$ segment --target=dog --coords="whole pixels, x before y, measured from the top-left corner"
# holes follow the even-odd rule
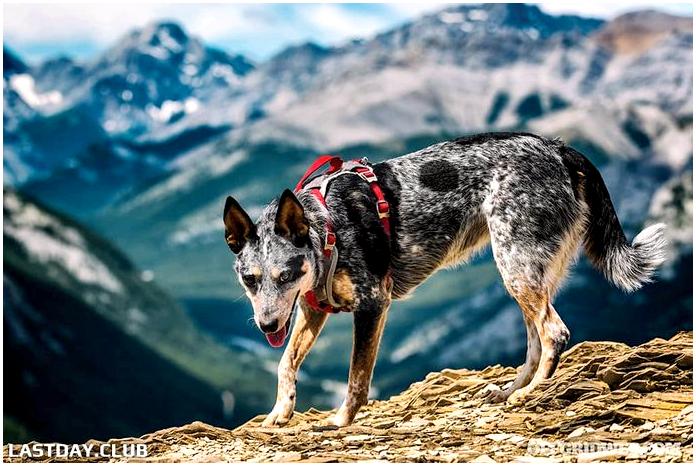
[[[390,232],[385,230],[375,206],[375,196],[368,183],[356,176],[335,176],[325,196],[325,208],[308,190],[286,191],[266,207],[255,224],[234,198],[228,196],[223,211],[226,242],[236,256],[235,271],[253,307],[255,322],[273,346],[283,345],[298,301],[300,308],[278,368],[277,402],[262,425],[279,427],[290,421],[295,405],[297,371],[329,316],[309,306],[304,295],[323,286],[327,267],[323,252],[326,222],[333,224],[339,253],[332,278],[332,300],[354,315],[354,336],[347,395],[332,421],[337,426],[350,425],[361,407],[366,404],[378,348],[391,300],[405,298],[437,270],[462,263],[489,243],[504,286],[521,308],[527,333],[526,360],[510,386],[487,393],[488,401],[520,403],[544,380],[552,377],[570,333],[551,303],[581,245],[592,264],[614,285],[630,293],[651,280],[651,276],[664,260],[663,224],[648,226],[630,243],[625,236],[600,173],[585,156],[561,142],[526,133],[486,133],[440,143],[409,154],[371,165],[390,207]]]

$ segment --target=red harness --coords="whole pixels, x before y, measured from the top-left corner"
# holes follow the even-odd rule
[[[365,159],[358,159],[345,162],[338,156],[322,155],[315,160],[302,177],[295,188],[295,194],[306,188],[317,199],[327,212],[325,227],[323,254],[329,266],[325,286],[325,298],[328,302],[319,299],[315,290],[310,290],[304,296],[305,300],[309,306],[315,310],[330,313],[336,313],[347,310],[337,306],[333,299],[332,292],[333,269],[337,261],[336,240],[336,235],[327,206],[325,198],[329,182],[337,176],[344,174],[356,174],[367,182],[376,199],[376,209],[387,237],[391,236],[390,219],[390,207],[380,186],[376,175]],[[315,178],[309,179],[328,163],[329,167],[326,172]]]

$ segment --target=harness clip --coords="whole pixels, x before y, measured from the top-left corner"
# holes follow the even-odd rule
[[[356,173],[367,182],[369,183],[373,183],[377,182],[377,177],[371,169],[367,167],[359,167],[355,169]]]
[[[380,219],[389,217],[390,213],[390,208],[389,203],[385,200],[377,200],[376,205],[379,216]]]
[[[335,247],[336,239],[336,234],[330,231],[326,232],[325,240],[325,244],[324,249],[330,251]]]

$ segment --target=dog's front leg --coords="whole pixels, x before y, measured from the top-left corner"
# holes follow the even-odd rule
[[[278,367],[278,386],[276,403],[273,409],[262,423],[263,427],[280,426],[284,425],[289,421],[293,414],[296,398],[296,375],[302,362],[316,340],[327,319],[328,314],[315,311],[301,304],[301,312],[299,312],[288,343]]]
[[[346,398],[336,414],[333,423],[338,426],[346,426],[352,423],[360,408],[367,403],[369,390],[379,345],[383,331],[390,300],[388,299],[383,304],[376,306],[371,309],[360,309],[354,312],[354,334],[353,349],[349,374],[349,380]]]

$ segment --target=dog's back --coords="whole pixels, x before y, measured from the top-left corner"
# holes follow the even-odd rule
[[[419,151],[378,164],[376,171],[384,177],[396,199],[395,242],[392,253],[395,298],[404,296],[437,269],[465,261],[472,253],[491,242],[496,262],[507,287],[514,287],[520,278],[547,286],[552,296],[561,281],[567,265],[583,241],[593,262],[617,285],[627,289],[634,289],[647,280],[654,267],[655,258],[623,255],[624,263],[608,262],[611,254],[603,248],[626,252],[626,241],[599,173],[585,157],[560,142],[525,133],[486,133],[434,145]],[[612,241],[603,244],[604,236]]]
[[[516,253],[552,255],[564,236],[583,216],[582,207],[578,201],[567,169],[564,164],[558,142],[523,133],[489,133],[434,145],[420,151],[387,161],[384,170],[390,173],[389,181],[397,185],[393,190],[399,192],[397,203],[396,243],[392,258],[396,298],[405,295],[437,269],[462,262],[493,238],[494,249],[516,247]]]

